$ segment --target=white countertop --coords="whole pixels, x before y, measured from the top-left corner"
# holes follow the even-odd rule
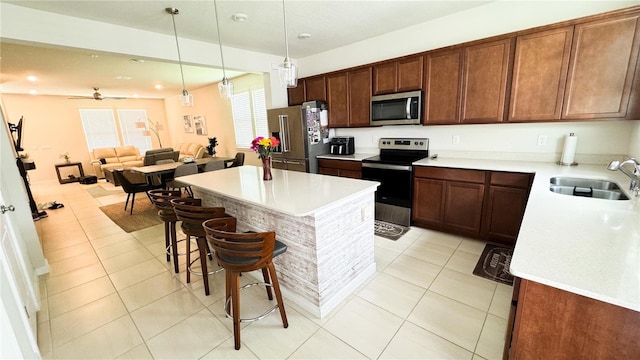
[[[511,272],[519,277],[634,310],[640,312],[640,198],[634,198],[628,188],[630,179],[619,171],[608,171],[605,165],[560,166],[552,163],[465,159],[439,158],[434,160],[427,159],[418,161],[413,165],[534,173],[534,180],[510,267]],[[577,197],[552,193],[549,189],[549,179],[554,176],[564,176],[614,180],[625,191],[630,200],[620,201]]]
[[[336,160],[357,161],[361,161],[366,158],[371,157],[378,155],[379,154],[363,153],[354,153],[356,154],[348,155],[341,155],[325,154],[316,156],[316,158],[321,159],[332,159]]]
[[[179,182],[198,188],[235,199],[247,202],[294,216],[307,216],[327,206],[358,197],[367,192],[374,192],[378,186],[378,182],[282,170],[272,169],[273,181],[262,181],[263,171],[262,167],[245,165],[226,169],[201,173],[177,178]]]

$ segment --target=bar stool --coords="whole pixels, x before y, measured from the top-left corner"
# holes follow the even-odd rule
[[[158,189],[148,191],[147,193],[152,202],[158,210],[158,214],[160,218],[164,223],[165,235],[165,245],[167,262],[169,262],[172,254],[173,258],[175,273],[179,273],[179,267],[178,254],[178,242],[176,232],[176,224],[178,220],[171,204],[170,200],[182,197],[180,190],[175,191],[171,190]]]
[[[190,278],[191,272],[200,276],[200,273],[192,269],[192,265],[199,259],[190,260],[190,241],[191,237],[195,237],[198,248],[204,286],[206,295],[210,295],[208,276],[223,270],[223,267],[209,272],[207,268],[207,256],[213,261],[206,240],[206,234],[202,224],[206,220],[228,216],[225,213],[225,208],[221,207],[207,207],[201,206],[201,199],[187,198],[186,197],[169,200],[172,206],[178,220],[182,222],[181,228],[186,237],[187,283],[190,283]]]
[[[239,350],[241,345],[240,336],[240,323],[257,321],[269,315],[279,309],[284,328],[288,328],[288,323],[275,267],[272,261],[273,257],[285,252],[287,248],[285,244],[275,240],[275,232],[245,233],[235,233],[235,226],[230,226],[226,220],[217,218],[203,222],[207,241],[212,249],[219,264],[224,268],[226,273],[225,310],[227,317],[233,318],[234,340],[235,349]],[[240,317],[240,290],[256,285],[266,287],[268,300],[272,300],[271,287],[275,291],[277,303],[275,306],[257,317],[244,319]],[[240,287],[239,282],[240,273],[261,270],[263,275],[264,282],[255,282]],[[233,231],[222,230],[228,228]],[[228,308],[231,303],[231,310]]]

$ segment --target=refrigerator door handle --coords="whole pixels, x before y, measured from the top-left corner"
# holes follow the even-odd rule
[[[281,135],[281,141],[282,151],[283,153],[288,152],[290,151],[289,144],[289,135],[288,116],[286,115],[279,115],[279,119]]]

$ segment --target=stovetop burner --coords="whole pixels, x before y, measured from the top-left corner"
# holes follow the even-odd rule
[[[379,141],[380,154],[379,155],[363,159],[363,163],[380,163],[398,165],[409,165],[414,162],[424,158],[428,157],[428,148],[429,138],[381,138]]]

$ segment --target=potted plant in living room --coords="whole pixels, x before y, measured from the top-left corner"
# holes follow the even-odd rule
[[[64,153],[59,155],[59,158],[64,159],[65,163],[70,163],[70,156],[68,152],[66,152]]]
[[[258,153],[258,158],[261,159],[263,167],[263,180],[267,181],[272,180],[271,167],[271,154],[281,142],[276,137],[263,137],[261,136],[256,138],[252,141],[251,148],[254,152]]]
[[[215,137],[210,137],[212,138],[208,138],[209,142],[209,144],[206,148],[210,156],[215,156],[216,152],[215,148],[218,144],[217,138]]]

